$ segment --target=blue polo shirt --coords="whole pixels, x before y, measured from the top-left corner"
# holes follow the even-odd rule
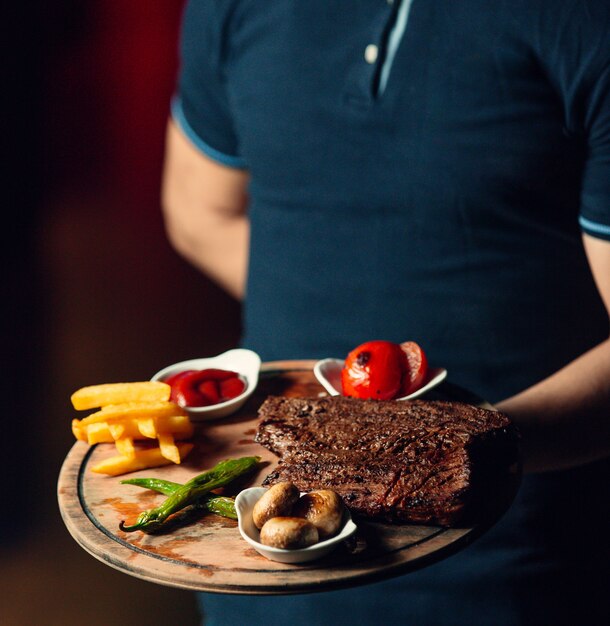
[[[606,0],[412,0],[300,0],[191,0],[185,12],[179,85],[172,109],[174,119],[196,147],[220,163],[250,171],[251,252],[244,315],[244,343],[266,359],[340,357],[359,342],[374,338],[419,341],[432,363],[447,366],[452,380],[495,402],[544,378],[608,336],[608,319],[589,272],[581,241],[582,233],[610,240],[610,3]],[[512,510],[494,529],[464,552],[415,574],[355,590],[285,598],[204,597],[210,624],[264,623],[549,624],[578,623],[582,615],[608,616],[608,603],[593,567],[607,567],[595,554],[610,552],[607,538],[584,536],[582,526],[610,514],[607,461],[571,471],[528,477]]]

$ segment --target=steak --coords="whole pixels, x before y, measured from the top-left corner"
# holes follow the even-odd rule
[[[518,456],[518,434],[508,417],[502,413],[456,402],[434,401],[388,401],[362,400],[344,397],[296,398],[269,396],[260,407],[256,441],[280,457],[278,467],[263,481],[266,486],[290,480],[302,491],[325,488],[336,491],[354,514],[385,521],[451,526],[466,522],[481,514],[514,477]]]

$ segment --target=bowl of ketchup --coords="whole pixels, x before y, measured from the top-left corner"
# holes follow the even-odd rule
[[[239,410],[257,387],[261,362],[260,357],[255,352],[245,349],[233,349],[214,357],[198,358],[182,361],[166,367],[155,374],[151,380],[165,382],[171,386],[171,400],[185,409],[191,421],[203,421],[225,417]]]

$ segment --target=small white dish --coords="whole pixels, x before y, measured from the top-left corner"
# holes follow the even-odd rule
[[[331,396],[337,396],[342,395],[341,372],[344,364],[344,360],[332,358],[327,358],[317,362],[314,367],[314,373],[317,379],[320,383]],[[396,399],[403,400],[413,399],[421,396],[441,383],[447,376],[447,370],[443,368],[428,368],[428,376],[425,385],[414,392],[402,397]]]
[[[216,368],[237,372],[246,382],[246,388],[239,396],[217,404],[201,407],[184,407],[184,408],[192,422],[205,421],[225,417],[237,411],[246,401],[257,387],[261,363],[259,355],[251,350],[243,349],[233,349],[214,357],[191,359],[176,363],[164,368],[155,374],[151,380],[156,381],[162,381],[179,372],[190,369],[197,370]]]
[[[344,513],[344,523],[339,533],[335,536],[303,549],[283,549],[271,547],[260,543],[260,533],[254,524],[252,517],[252,511],[255,504],[268,489],[261,487],[244,489],[236,496],[235,505],[238,518],[238,528],[244,540],[252,546],[260,554],[273,561],[292,564],[309,562],[323,557],[331,552],[354,533],[357,529],[347,508]]]

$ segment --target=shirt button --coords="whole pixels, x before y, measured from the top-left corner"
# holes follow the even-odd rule
[[[364,53],[364,57],[367,63],[372,64],[376,62],[378,54],[378,47],[373,44],[369,44],[366,48]]]

